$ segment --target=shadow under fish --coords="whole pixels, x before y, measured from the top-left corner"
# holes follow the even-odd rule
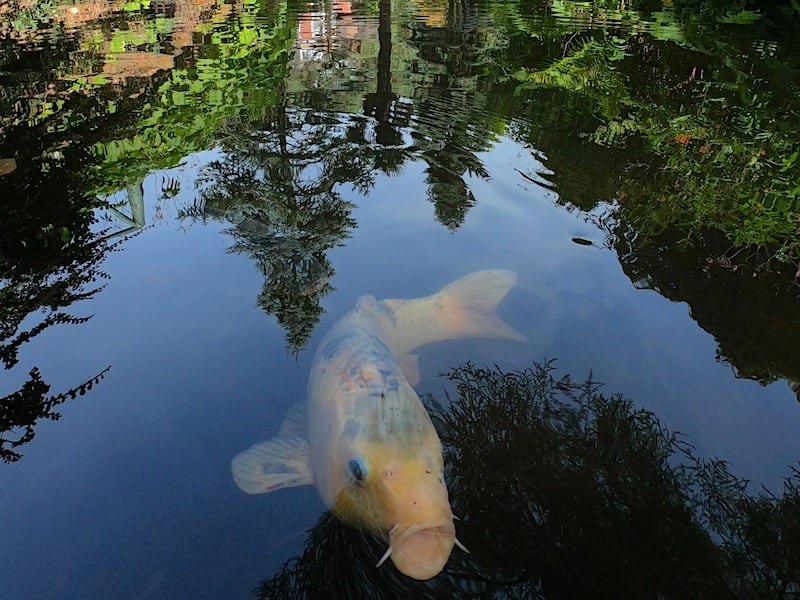
[[[313,484],[336,517],[352,527],[388,536],[389,547],[376,566],[390,558],[399,571],[410,577],[426,581],[442,571],[454,546],[458,544],[445,482],[441,443],[428,414],[413,387],[419,380],[418,361],[412,350],[429,343],[467,337],[504,338],[524,342],[526,338],[500,320],[493,311],[517,280],[516,274],[506,270],[484,270],[458,279],[431,296],[408,300],[376,300],[371,295],[360,298],[355,308],[339,320],[322,340],[314,357],[308,384],[308,406],[300,404],[290,410],[276,437],[255,445],[234,457],[231,467],[235,483],[248,494],[260,494],[287,487]]]

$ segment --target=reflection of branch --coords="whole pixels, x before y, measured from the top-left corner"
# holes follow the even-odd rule
[[[540,185],[539,182],[538,182],[531,177],[520,170],[515,168],[514,170],[519,173],[522,177],[531,183],[538,185],[536,186]]]
[[[304,552],[259,587],[259,598],[526,598],[779,598],[796,596],[800,579],[800,471],[793,468],[781,495],[748,496],[747,483],[731,474],[723,461],[696,458],[693,448],[663,426],[656,416],[618,395],[603,396],[596,381],[573,382],[567,377],[555,380],[550,363],[512,372],[463,365],[446,374],[458,391],[447,411],[431,400],[426,405],[442,438],[448,464],[448,488],[459,534],[473,554],[454,552],[438,577],[422,583],[401,575],[390,563],[374,567],[386,544],[345,525],[326,513],[309,533]]]
[[[49,315],[42,321],[28,331],[22,332],[14,339],[8,343],[0,345],[0,359],[4,364],[5,368],[9,369],[18,363],[18,351],[20,346],[33,338],[52,325],[59,324],[80,324],[88,321],[90,317],[74,317],[65,313],[55,313]]]
[[[51,387],[42,380],[39,370],[35,367],[29,372],[29,378],[19,390],[0,399],[0,458],[6,463],[16,462],[22,455],[13,449],[31,441],[35,435],[34,427],[38,419],[59,420],[60,414],[53,409],[69,398],[73,399],[78,395],[83,395],[102,380],[111,367],[109,366],[95,376],[63,393],[48,397],[45,396]],[[19,429],[23,430],[15,440],[2,437]]]

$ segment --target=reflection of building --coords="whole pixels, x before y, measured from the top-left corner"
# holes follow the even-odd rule
[[[296,33],[295,52],[290,65],[292,73],[287,79],[289,93],[308,94],[302,102],[332,110],[372,117],[384,125],[380,134],[373,131],[364,134],[367,139],[388,145],[398,145],[400,138],[397,131],[392,132],[384,126],[390,123],[392,128],[407,127],[410,119],[412,100],[403,97],[395,87],[398,62],[408,48],[405,37],[392,42],[391,2],[380,0],[378,14],[368,14],[357,4],[344,1],[323,2],[311,5],[312,10],[299,15]],[[403,49],[393,56],[392,46]]]
[[[447,18],[448,4],[447,0],[416,0],[418,18],[427,26],[433,28],[441,28],[446,26],[447,22]]]
[[[331,2],[329,10],[305,12],[300,15],[297,33],[297,47],[296,60],[303,61],[337,59],[350,52],[359,52],[363,39],[377,40],[377,32],[374,24],[368,21],[354,19],[352,13],[353,8],[350,2]]]
[[[220,9],[221,3],[216,0],[161,0],[147,4],[161,19],[158,25],[153,18],[128,19],[124,29],[113,31],[96,47],[89,50],[102,55],[102,66],[99,72],[113,82],[140,77],[149,78],[160,70],[172,69],[176,55],[180,49],[191,45],[193,34],[201,23],[209,19]],[[104,21],[118,15],[123,4],[121,0],[107,1],[90,0],[89,2],[74,5],[67,10],[63,18],[66,27],[82,24],[93,30]]]
[[[236,6],[219,0],[144,0],[132,11],[130,0],[86,0],[45,8],[32,0],[12,0],[7,4],[0,5],[1,24],[0,33],[21,43],[36,43],[52,34],[52,29],[61,24],[65,30],[76,31],[80,49],[71,54],[71,67],[66,74],[65,79],[101,74],[107,80],[118,82],[137,77],[150,77],[160,70],[172,68],[178,51],[192,44],[194,34],[202,23],[231,12]],[[25,19],[7,20],[7,15],[24,13]]]

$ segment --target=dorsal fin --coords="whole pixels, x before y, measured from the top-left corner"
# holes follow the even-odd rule
[[[297,402],[289,408],[278,432],[278,436],[286,438],[297,437],[308,438],[308,414],[306,402]]]

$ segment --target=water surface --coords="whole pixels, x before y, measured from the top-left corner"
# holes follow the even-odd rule
[[[620,147],[586,139],[602,119],[585,95],[551,84],[526,88],[515,73],[547,68],[573,44],[617,36],[628,48],[616,74],[636,79],[642,96],[660,79],[723,68],[718,55],[700,45],[741,44],[758,69],[780,59],[793,67],[788,30],[760,22],[691,27],[669,10],[582,12],[579,3],[555,2],[545,11],[513,2],[472,3],[406,2],[296,4],[204,3],[24,4],[3,15],[0,114],[0,158],[13,157],[17,168],[2,176],[4,319],[6,362],[0,394],[28,390],[37,377],[51,387],[39,396],[65,393],[58,420],[40,419],[0,472],[3,598],[243,598],[306,546],[307,532],[326,510],[310,486],[250,498],[230,478],[230,459],[248,445],[274,435],[287,409],[303,397],[313,351],[327,329],[366,293],[379,298],[414,298],[480,268],[516,270],[520,281],[499,309],[503,319],[530,339],[527,344],[467,339],[422,348],[420,392],[443,401],[454,385],[438,375],[466,362],[512,370],[553,358],[557,372],[593,377],[651,412],[705,456],[725,459],[735,475],[777,491],[800,455],[800,406],[789,384],[797,380],[797,290],[780,272],[744,279],[730,269],[704,269],[721,242],[687,248],[667,237],[645,245],[621,232],[619,207],[630,192],[622,176],[648,160],[634,140]],[[82,320],[46,319],[50,306]],[[20,422],[13,423],[2,439],[19,439]],[[687,102],[679,88],[664,104]]]

